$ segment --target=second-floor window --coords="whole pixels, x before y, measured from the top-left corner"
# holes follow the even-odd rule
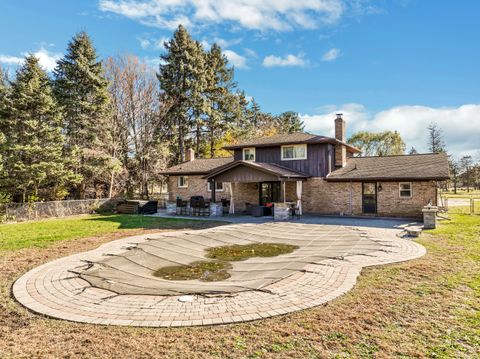
[[[306,159],[307,157],[307,145],[305,144],[301,144],[297,145],[286,145],[281,147],[281,159],[284,160],[293,160]]]
[[[243,160],[248,161],[255,161],[255,148],[244,148],[243,151]]]

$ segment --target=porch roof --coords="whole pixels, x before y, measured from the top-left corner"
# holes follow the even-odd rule
[[[270,163],[247,161],[239,160],[220,167],[214,170],[204,177],[209,180],[217,180],[223,182],[256,182],[277,180],[292,181],[307,179],[309,176],[303,173],[281,166]]]

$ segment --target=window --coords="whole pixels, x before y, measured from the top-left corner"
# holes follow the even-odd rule
[[[223,182],[215,182],[215,188],[216,192],[222,192],[224,191]],[[210,193],[211,189],[211,182],[207,182],[208,184],[208,190]]]
[[[187,188],[188,186],[188,177],[186,176],[181,176],[179,177],[178,178],[178,188]]]
[[[307,145],[305,144],[302,144],[298,145],[290,145],[282,146],[281,151],[281,159],[284,160],[292,160],[307,159]]]
[[[412,183],[410,182],[402,182],[404,183],[399,183],[399,196],[402,198],[408,198],[412,197]]]
[[[255,148],[244,148],[243,151],[243,160],[248,161],[255,161]]]

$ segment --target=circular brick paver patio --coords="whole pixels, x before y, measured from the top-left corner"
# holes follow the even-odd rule
[[[398,238],[399,229],[358,228],[312,224],[286,223],[266,223],[262,224],[239,224],[198,231],[164,233],[131,237],[111,242],[91,251],[77,254],[47,263],[28,272],[14,283],[13,294],[20,303],[35,312],[59,319],[96,324],[162,327],[222,324],[255,320],[309,308],[323,304],[345,293],[353,287],[363,267],[405,261],[425,255],[425,248],[414,242]],[[224,288],[227,281],[208,283],[209,290],[204,293],[181,293],[174,295],[121,294],[107,289],[109,281],[114,284],[114,279],[104,279],[105,285],[92,286],[90,282],[81,277],[93,264],[105,261],[106,256],[121,256],[133,245],[141,246],[151,240],[165,240],[190,235],[221,238],[224,233],[270,233],[276,239],[289,236],[293,238],[315,234],[319,238],[311,240],[315,244],[325,234],[338,234],[326,248],[335,252],[344,247],[349,238],[356,238],[355,243],[344,249],[345,255],[332,257],[312,254],[311,250],[322,251],[315,246],[309,248],[312,261],[307,261],[300,269],[285,273],[283,277],[268,281],[258,287],[237,291],[215,294],[215,287]],[[368,251],[359,251],[367,241],[376,244]],[[113,272],[112,276],[122,281],[121,274]]]

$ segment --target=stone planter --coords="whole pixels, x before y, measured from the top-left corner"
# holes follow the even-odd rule
[[[176,214],[176,202],[167,202],[166,205],[166,213],[170,215],[175,214]]]
[[[287,204],[283,203],[274,203],[274,220],[277,221],[284,221],[290,219],[290,212],[288,207]]]
[[[434,206],[427,206],[422,209],[423,215],[423,221],[424,223],[423,228],[426,229],[435,229],[436,227],[436,214],[438,211],[438,207]]]
[[[210,203],[210,216],[214,217],[218,217],[223,215],[223,208],[221,203]]]

